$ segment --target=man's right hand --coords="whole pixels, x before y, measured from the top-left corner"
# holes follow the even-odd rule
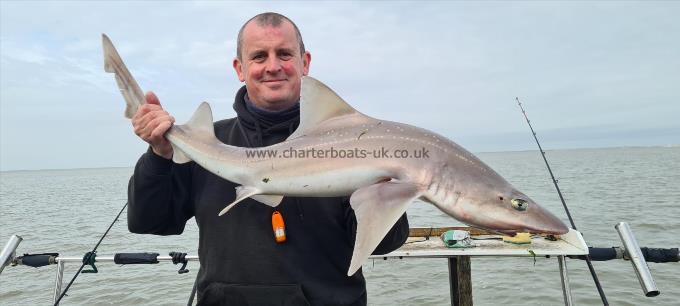
[[[145,95],[146,104],[141,105],[132,119],[132,123],[135,134],[145,141],[150,144],[154,153],[166,159],[171,159],[173,155],[173,150],[171,145],[164,135],[176,120],[163,109],[157,96],[152,92],[147,92]]]

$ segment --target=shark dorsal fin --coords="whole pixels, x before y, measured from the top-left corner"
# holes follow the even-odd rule
[[[331,118],[344,115],[357,114],[361,114],[350,106],[331,89],[321,82],[309,76],[305,76],[302,80],[301,88],[300,109],[300,122],[299,126],[293,134],[287,139],[292,139],[303,135],[309,130],[313,128],[322,122]]]
[[[185,126],[189,127],[192,131],[196,131],[198,136],[202,137],[204,136],[210,139],[215,138],[214,130],[213,119],[212,113],[210,105],[206,102],[202,102],[189,120],[185,125]]]
[[[207,142],[212,142],[217,140],[214,131],[213,118],[210,105],[206,102],[202,102],[189,120],[183,125],[174,126],[173,128],[183,131],[185,133],[190,134],[192,138],[197,138]],[[191,161],[191,158],[184,153],[181,148],[171,142],[173,149],[173,161],[176,163],[185,163]]]

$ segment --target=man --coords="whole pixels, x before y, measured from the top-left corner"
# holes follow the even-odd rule
[[[165,235],[181,234],[188,219],[194,216],[199,227],[199,252],[201,267],[197,277],[198,301],[200,305],[363,305],[367,303],[365,280],[360,270],[351,277],[346,276],[352,254],[356,230],[356,219],[347,198],[300,198],[286,197],[276,209],[249,199],[221,217],[216,214],[235,198],[235,184],[213,175],[195,163],[175,164],[171,161],[173,149],[163,135],[174,122],[173,117],[163,110],[157,97],[149,91],[146,95],[147,104],[142,106],[132,120],[135,133],[150,145],[150,150],[139,159],[129,185],[128,225],[131,232]],[[244,24],[238,35],[237,57],[232,62],[240,81],[246,84],[237,92],[234,105],[238,117],[215,122],[215,135],[224,143],[244,147],[261,147],[283,142],[299,125],[299,103],[301,78],[309,72],[311,56],[305,49],[299,30],[291,20],[277,13],[264,13],[254,17]],[[404,214],[373,253],[384,254],[402,246],[408,235],[408,222]],[[287,240],[277,244],[272,229],[272,215],[277,209],[285,219]]]

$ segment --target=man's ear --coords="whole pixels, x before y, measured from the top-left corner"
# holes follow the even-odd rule
[[[303,76],[309,75],[308,74],[311,62],[311,53],[307,51],[306,51],[304,55],[303,56]]]
[[[233,66],[235,70],[240,81],[240,82],[244,82],[245,80],[245,78],[243,74],[242,66],[241,62],[238,58],[234,58],[233,62]]]

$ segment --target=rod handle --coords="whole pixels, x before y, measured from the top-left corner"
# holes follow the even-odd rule
[[[114,263],[119,264],[156,264],[159,262],[158,259],[159,253],[143,252],[145,253],[116,253],[114,256]]]

